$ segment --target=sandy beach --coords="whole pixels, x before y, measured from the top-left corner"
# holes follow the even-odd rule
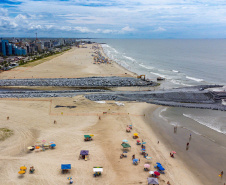
[[[167,173],[159,175],[159,184],[163,185],[169,182],[174,185],[190,185],[209,184],[200,180],[198,174],[193,173],[191,168],[182,161],[179,157],[172,158],[168,155],[174,149],[159,137],[158,127],[151,127],[153,121],[152,114],[159,106],[144,103],[130,102],[123,102],[124,106],[119,106],[112,101],[104,103],[99,103],[88,100],[82,96],[77,96],[70,98],[44,98],[22,99],[0,99],[0,106],[2,113],[0,116],[1,128],[7,128],[13,131],[13,135],[0,142],[1,153],[0,158],[0,184],[35,184],[39,185],[46,184],[69,184],[67,177],[73,176],[74,184],[103,184],[107,185],[116,184],[124,185],[139,184],[147,184],[148,172],[144,171],[144,165],[148,162],[151,164],[150,170],[155,170],[154,166],[157,162],[161,162]],[[93,64],[93,51],[91,44],[86,48],[74,48],[55,58],[32,67],[19,67],[9,71],[0,74],[0,79],[25,78],[72,78],[98,76],[136,76],[131,72],[127,71],[115,63],[109,64]],[[43,140],[47,142],[53,141],[57,144],[55,149],[49,149],[45,151],[28,151],[27,146],[34,145]],[[134,132],[139,134],[139,139],[147,142],[146,147],[148,155],[153,159],[149,162],[140,153],[141,146],[136,144],[136,140],[132,138]],[[131,146],[127,154],[127,158],[120,159],[120,154],[123,152],[121,144],[123,139],[126,139]],[[18,172],[23,164],[27,167],[34,166],[35,170],[35,174],[29,174],[29,170],[23,175],[19,175]],[[78,161],[80,150],[89,150],[90,154],[89,161],[79,160]],[[103,172],[101,177],[94,178],[92,169],[95,165],[103,167]],[[72,168],[69,174],[61,174],[61,164],[71,164]],[[84,134],[94,134],[93,141],[88,142],[84,142]],[[137,166],[133,165],[132,158],[134,154],[141,161]],[[131,133],[126,133],[126,126],[130,124],[134,125]],[[72,109],[66,106],[74,106]]]

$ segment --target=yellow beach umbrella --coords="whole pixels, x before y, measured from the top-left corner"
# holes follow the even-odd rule
[[[22,171],[22,170],[17,173],[21,174],[25,174],[25,171]]]
[[[27,168],[28,167],[22,166],[21,165],[20,170],[21,170],[25,171]]]
[[[138,133],[134,133],[134,136],[138,136]]]
[[[93,137],[95,135],[92,134],[89,136]]]

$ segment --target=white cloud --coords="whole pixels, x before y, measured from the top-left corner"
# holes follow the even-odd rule
[[[165,32],[167,30],[161,27],[157,27],[159,28],[153,30],[153,32]]]
[[[150,30],[161,33],[172,30],[188,29],[197,28],[197,25],[201,27],[202,26],[210,27],[213,25],[223,28],[226,24],[226,7],[225,0],[217,0],[213,1],[209,0],[141,0],[109,0],[111,1],[103,0],[77,0],[59,1],[47,0],[43,1],[23,0],[11,0],[14,2],[23,2],[20,4],[6,8],[0,8],[0,32],[3,30],[11,30],[11,32],[30,30],[36,29],[41,31],[52,30],[63,34],[63,32],[95,34],[119,34],[121,36],[132,33],[150,33]],[[156,27],[157,24],[162,26],[160,27]],[[151,29],[155,26],[156,29]]]
[[[135,31],[135,29],[128,26],[127,26],[123,28],[122,27],[122,32],[130,32]]]

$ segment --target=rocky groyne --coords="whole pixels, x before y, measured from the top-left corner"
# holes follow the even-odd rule
[[[134,86],[154,86],[159,85],[155,82],[153,82],[145,81],[140,79],[129,77],[87,77],[85,78],[58,78],[50,79],[52,78],[34,79],[12,79],[0,80],[0,86],[52,86],[71,87],[113,87]]]

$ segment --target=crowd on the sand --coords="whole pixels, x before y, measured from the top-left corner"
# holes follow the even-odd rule
[[[99,64],[103,63],[107,64],[111,64],[111,61],[109,59],[102,55],[101,51],[100,53],[100,47],[98,45],[94,45],[93,44],[92,49],[94,49],[94,53],[96,53],[92,55],[94,60],[93,63],[94,64]]]

